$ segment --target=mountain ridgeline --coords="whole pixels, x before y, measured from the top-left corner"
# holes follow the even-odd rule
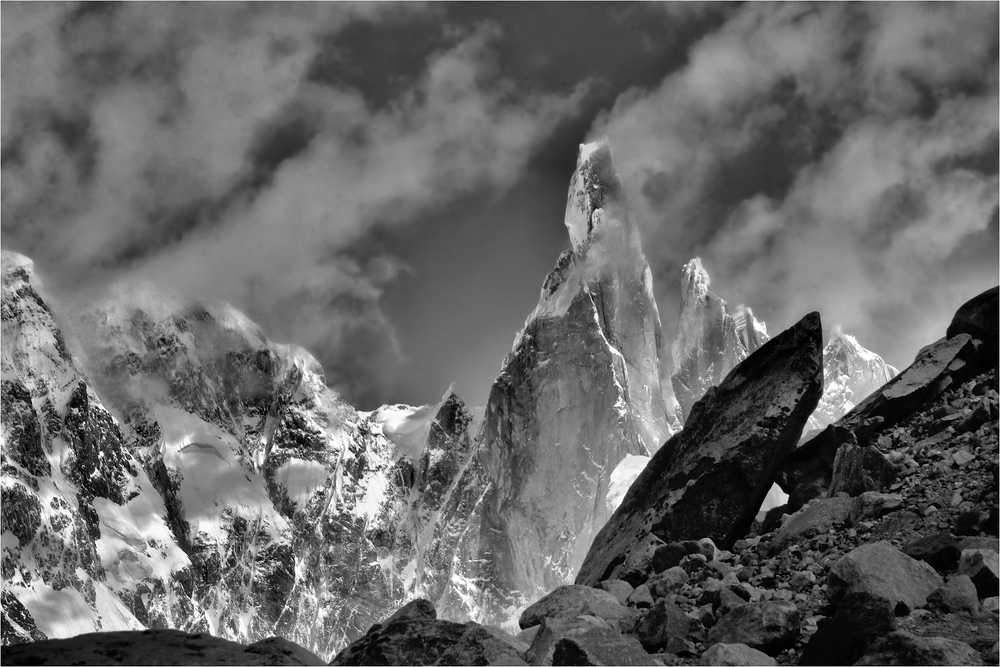
[[[575,579],[593,584],[637,564],[642,549],[620,543],[614,525],[642,525],[651,548],[674,539],[711,536],[729,547],[746,532],[773,479],[800,480],[781,467],[804,431],[823,429],[868,404],[863,399],[895,376],[897,371],[837,328],[822,352],[819,317],[811,315],[773,340],[748,306],[729,307],[712,289],[702,262],[695,258],[682,269],[682,302],[672,352],[668,355],[639,231],[606,142],[582,145],[570,186],[565,219],[570,245],[544,280],[538,304],[518,334],[482,409],[471,409],[450,389],[438,404],[420,407],[393,405],[360,413],[328,387],[320,364],[304,348],[270,342],[259,327],[231,306],[165,299],[137,288],[117,292],[71,321],[49,300],[29,258],[5,250],[2,260],[2,375],[3,645],[95,632],[171,628],[250,644],[277,634],[328,660],[410,599],[429,599],[443,622],[479,621],[512,628],[525,604]],[[769,365],[796,366],[798,393],[786,408],[795,418],[779,427],[764,419],[745,440],[774,445],[771,454],[746,462],[722,438],[710,458],[729,467],[722,477],[704,476],[689,497],[640,497],[628,484],[654,489],[657,479],[706,473],[699,437],[725,426],[706,416],[729,396],[744,395],[739,372]],[[663,507],[694,507],[729,482],[742,485],[728,500],[743,505],[736,524],[685,524],[650,513],[640,522],[625,513],[652,501]],[[768,395],[745,398],[748,412]]]

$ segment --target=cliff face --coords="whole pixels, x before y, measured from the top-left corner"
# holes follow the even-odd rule
[[[742,305],[730,310],[724,300],[711,290],[710,279],[699,258],[694,258],[683,267],[681,284],[682,302],[672,352],[674,370],[671,380],[673,390],[685,420],[690,413],[691,408],[709,387],[718,385],[732,369],[769,339],[765,325],[754,318],[751,308]]]
[[[652,295],[651,274],[641,250],[636,224],[627,204],[607,146],[600,142],[582,146],[577,168],[572,179],[565,221],[572,244],[545,280],[539,302],[513,346],[492,389],[486,409],[479,452],[483,473],[492,485],[484,500],[480,550],[483,578],[502,599],[513,590],[528,595],[571,581],[594,534],[611,515],[606,501],[612,469],[628,455],[648,455],[657,450],[675,428],[666,414],[673,397],[661,390],[659,370],[663,352],[659,315]]]

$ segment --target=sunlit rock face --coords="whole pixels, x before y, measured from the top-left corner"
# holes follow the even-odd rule
[[[469,618],[477,595],[468,573],[478,549],[479,507],[483,492],[470,431],[473,417],[454,393],[427,409],[396,408],[428,415],[417,435],[398,445],[381,412],[359,413],[325,385],[322,368],[305,349],[269,342],[257,326],[230,306],[182,303],[138,289],[116,293],[90,310],[72,330],[81,344],[68,346],[40,292],[29,259],[3,254],[3,514],[4,642],[148,627],[203,631],[245,643],[280,634],[328,658],[405,600],[417,595],[434,600],[444,616]],[[81,350],[79,363],[66,348]]]
[[[672,352],[673,363],[672,388],[685,420],[689,414],[692,406],[709,387],[718,385],[732,369],[769,339],[764,323],[756,320],[750,308],[740,305],[730,310],[725,301],[711,290],[710,279],[699,258],[694,258],[683,266],[681,284],[682,301]]]
[[[483,473],[492,485],[484,500],[480,552],[483,578],[503,600],[513,590],[530,597],[572,580],[596,531],[610,516],[607,497],[612,470],[628,455],[650,456],[676,428],[667,415],[672,396],[660,388],[660,366],[663,353],[659,316],[652,293],[651,274],[640,247],[638,231],[606,143],[582,145],[576,171],[572,177],[565,221],[572,242],[544,282],[539,303],[526,322],[493,385],[485,413],[480,450]]]

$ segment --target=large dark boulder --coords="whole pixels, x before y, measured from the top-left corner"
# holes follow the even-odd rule
[[[977,361],[983,371],[998,364],[998,337],[1000,329],[998,325],[998,311],[1000,311],[999,287],[993,287],[974,297],[962,305],[956,312],[945,334],[950,338],[965,333],[983,342]]]
[[[575,582],[589,586],[614,576],[615,569],[628,561],[629,553],[651,533],[666,542],[710,537],[721,549],[727,549],[748,530],[771,485],[778,465],[792,451],[810,414],[815,408],[823,390],[822,329],[819,313],[812,313],[761,347],[695,404],[683,431],[673,437],[656,453],[630,488],[620,506],[594,539]]]
[[[176,630],[148,630],[141,631],[124,631],[84,634],[64,639],[55,639],[3,647],[2,664],[64,665],[81,664],[107,665],[325,665],[320,658],[300,646],[282,638],[272,637],[248,646],[216,637],[206,633],[189,633]]]

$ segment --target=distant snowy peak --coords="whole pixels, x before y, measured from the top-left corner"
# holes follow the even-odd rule
[[[710,291],[711,283],[709,275],[703,266],[701,259],[696,257],[687,262],[682,269],[681,291],[682,301],[682,308],[703,302],[707,299]]]
[[[843,332],[840,325],[835,325],[824,351],[824,394],[805,431],[821,428],[836,421],[873,392],[898,374],[898,370],[885,362],[879,355],[863,347],[854,337]]]

